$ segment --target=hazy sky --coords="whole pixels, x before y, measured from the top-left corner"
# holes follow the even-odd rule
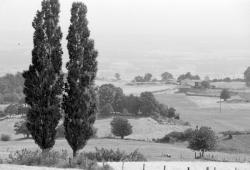
[[[234,77],[242,74],[245,68],[250,65],[250,0],[84,0],[88,7],[88,19],[90,23],[91,37],[95,40],[99,55],[98,59],[99,63],[99,76],[112,76],[115,72],[119,72],[125,78],[130,78],[135,75],[147,72],[151,72],[156,76],[165,71],[169,71],[177,75],[189,71],[195,73],[199,73],[203,76],[208,75],[212,77],[225,76],[229,75]],[[32,21],[36,12],[40,7],[41,0],[0,0],[0,73],[17,71],[21,71],[27,68],[31,61],[32,39],[33,29],[31,26]],[[61,0],[61,25],[65,39],[69,25],[70,11],[72,0]],[[64,39],[64,63],[68,60],[66,47],[66,42]]]

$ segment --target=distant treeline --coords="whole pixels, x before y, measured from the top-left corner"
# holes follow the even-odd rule
[[[0,78],[0,102],[1,104],[10,103],[16,103],[23,99],[23,94],[24,80],[21,73],[19,72],[15,74],[6,74],[5,76],[1,77]]]
[[[99,110],[100,111],[99,116],[101,117],[105,117],[110,116],[114,113],[123,115],[144,116],[161,116],[171,118],[180,119],[179,114],[177,114],[175,109],[174,108],[170,108],[165,105],[159,103],[151,92],[144,92],[139,95],[141,96],[128,95],[128,96],[124,94],[122,89],[118,87],[116,87],[112,84],[104,84],[98,88]]]

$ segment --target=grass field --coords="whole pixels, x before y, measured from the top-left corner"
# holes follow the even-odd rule
[[[245,153],[250,154],[250,135],[235,135],[232,137],[234,138],[229,140],[224,138],[223,140],[222,138],[218,144],[217,149],[219,151],[230,153]]]
[[[218,102],[217,104],[218,99],[214,98],[206,97],[200,97],[186,96],[183,94],[171,94],[163,93],[158,95],[157,93],[156,98],[162,103],[172,107],[175,107],[180,114],[182,119],[190,122],[194,126],[198,125],[201,126],[208,126],[213,128],[217,132],[229,130],[250,130],[249,124],[250,120],[250,104],[246,103],[247,104],[227,103],[222,103],[222,110],[220,113],[220,106]]]

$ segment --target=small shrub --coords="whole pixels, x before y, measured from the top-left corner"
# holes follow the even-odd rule
[[[1,136],[1,141],[10,141],[11,137],[9,136],[11,135],[3,134]]]
[[[90,160],[94,161],[103,162],[101,161],[114,162],[126,161],[130,162],[141,161],[146,161],[146,159],[141,153],[136,150],[135,151],[128,154],[126,152],[122,151],[118,150],[120,149],[114,150],[110,149],[110,150],[102,148],[100,149],[96,148],[96,151],[94,152],[83,153],[81,154],[82,156],[80,157],[84,157]]]
[[[127,119],[120,117],[115,117],[111,122],[111,131],[113,135],[121,137],[121,139],[124,139],[124,137],[129,135],[132,134],[132,127],[130,123],[129,123]]]
[[[170,143],[170,139],[171,140],[169,136],[167,135],[163,136],[165,137],[155,140],[155,141],[161,143]]]
[[[48,167],[67,168],[79,168],[89,170],[112,170],[111,166],[105,165],[101,167],[97,165],[96,161],[89,160],[82,154],[81,154],[75,158],[74,162],[71,158],[70,159],[66,150],[62,150],[61,152],[55,151],[51,151],[47,153],[43,153],[39,150],[32,151],[25,149],[22,150],[14,152],[16,153],[11,153],[9,156],[8,162],[9,164],[13,164],[31,166],[44,166]]]
[[[18,151],[10,154],[9,157],[8,163],[13,164],[21,165],[34,166],[46,166],[50,167],[51,166],[55,166],[61,162],[62,161],[67,161],[68,157],[68,155],[67,151],[63,150],[62,152],[52,151],[49,152],[45,154],[40,151],[41,150],[32,151],[25,149]]]

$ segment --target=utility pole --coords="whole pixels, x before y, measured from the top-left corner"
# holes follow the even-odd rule
[[[221,96],[220,98],[220,114],[221,112]]]

